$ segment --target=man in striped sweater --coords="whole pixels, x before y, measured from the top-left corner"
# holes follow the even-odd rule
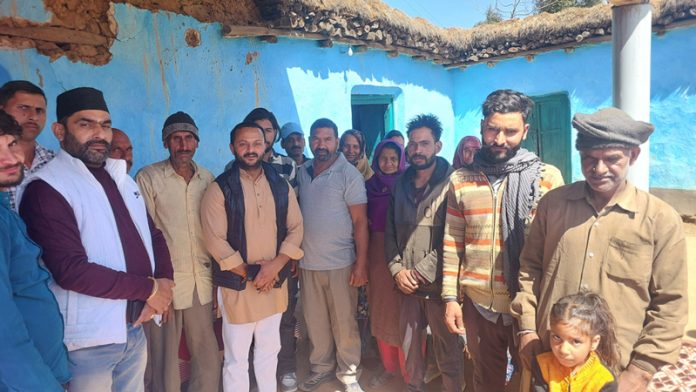
[[[521,148],[522,141],[526,138],[529,127],[527,120],[533,107],[533,101],[522,93],[510,90],[496,90],[488,96],[482,107],[484,118],[481,122],[481,132],[483,147],[475,156],[473,163],[458,170],[450,177],[444,238],[443,299],[446,303],[445,314],[446,322],[451,332],[461,334],[466,333],[470,352],[474,361],[474,387],[476,391],[505,391],[507,356],[508,350],[518,364],[513,328],[513,318],[510,313],[510,302],[518,290],[519,256],[524,244],[526,228],[533,218],[537,202],[548,190],[563,185],[562,173],[556,168],[543,162],[533,153]]]

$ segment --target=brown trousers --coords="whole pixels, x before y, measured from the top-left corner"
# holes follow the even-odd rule
[[[191,356],[190,366],[191,372],[188,391],[215,392],[219,390],[221,370],[221,364],[218,344],[213,327],[212,303],[201,305],[194,289],[193,306],[182,310],[172,310],[169,321],[161,326],[151,325],[149,339],[149,354],[151,385],[151,392],[179,392],[181,388],[181,381],[179,369],[179,345],[183,328],[185,331],[186,343]]]
[[[519,366],[518,350],[515,342],[513,325],[504,326],[502,316],[498,318],[497,323],[490,322],[481,315],[469,298],[465,297],[463,305],[463,311],[464,323],[466,327],[467,343],[469,351],[474,363],[474,391],[481,392],[515,390],[512,384],[518,382],[516,378],[506,387],[506,376],[508,359],[507,354],[509,350],[515,364]]]

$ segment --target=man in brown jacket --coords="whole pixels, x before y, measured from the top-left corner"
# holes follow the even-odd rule
[[[629,168],[640,154],[640,145],[646,141],[654,128],[651,124],[634,120],[619,109],[607,108],[592,114],[576,114],[572,124],[578,131],[576,147],[580,151],[582,172],[586,180],[574,183],[549,192],[541,201],[520,259],[520,290],[510,307],[520,324],[520,356],[527,369],[536,354],[549,350],[549,310],[560,297],[585,289],[596,292],[605,298],[616,321],[616,332],[620,354],[619,391],[645,391],[652,376],[662,365],[676,362],[687,315],[687,269],[685,239],[680,217],[672,207],[646,192],[639,190],[626,180]]]

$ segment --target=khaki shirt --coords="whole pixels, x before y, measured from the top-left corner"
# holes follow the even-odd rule
[[[601,212],[594,211],[586,183],[582,181],[551,191],[541,200],[521,257],[520,283],[521,289],[511,305],[511,311],[518,320],[521,329],[538,330],[545,348],[549,350],[548,327],[551,306],[562,297],[586,289],[598,293],[606,300],[615,319],[615,330],[620,348],[621,365],[624,369],[630,363],[652,373],[663,364],[676,362],[688,311],[687,296],[687,267],[685,239],[681,219],[674,209],[659,199],[628,184],[625,189],[615,196]]]
[[[255,264],[261,260],[273,260],[279,253],[287,255],[290,259],[297,260],[303,257],[301,246],[303,235],[303,222],[298,203],[291,186],[288,192],[287,236],[281,244],[279,252],[276,252],[276,241],[277,233],[275,203],[269,183],[263,173],[255,181],[244,170],[240,170],[240,178],[245,204],[244,225],[247,243],[247,264]],[[213,182],[205,193],[201,207],[202,226],[207,248],[223,271],[232,269],[245,262],[239,252],[231,247],[227,239],[227,219],[224,196],[217,182]],[[251,282],[247,282],[246,289],[240,292],[222,287],[222,298],[228,321],[233,324],[242,324],[255,322],[275,314],[284,312],[288,304],[288,292],[285,281],[282,288],[274,288],[266,292],[258,292]]]
[[[205,247],[200,219],[200,204],[205,191],[214,178],[208,170],[193,163],[195,172],[188,185],[182,176],[177,174],[168,159],[142,168],[135,177],[143,195],[147,209],[155,224],[164,234],[170,253],[174,272],[173,307],[178,310],[192,307],[194,287],[201,304],[206,304],[212,301],[212,277],[211,258]]]

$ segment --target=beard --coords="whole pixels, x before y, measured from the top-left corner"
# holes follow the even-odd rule
[[[328,149],[322,148],[317,148],[317,149],[313,151],[314,157],[317,161],[325,162],[330,160],[335,154],[332,154]]]
[[[111,146],[110,143],[104,140],[90,140],[83,144],[81,143],[66,129],[65,135],[63,143],[63,148],[72,156],[79,159],[87,165],[90,166],[100,166],[105,162],[109,155]],[[101,145],[105,146],[105,150],[102,152],[90,150],[91,145]]]
[[[24,171],[22,167],[22,163],[18,163],[16,166],[18,168],[18,173],[14,179],[10,178],[5,180],[0,180],[0,188],[6,188],[13,187],[19,185],[23,181],[24,177]],[[10,166],[6,168],[10,168],[15,167],[15,166]]]
[[[521,145],[512,148],[508,148],[504,154],[494,154],[491,149],[492,145],[483,145],[481,150],[479,152],[484,161],[494,164],[506,162],[516,155],[517,151],[520,151]]]
[[[245,170],[252,170],[261,167],[262,161],[256,153],[248,153],[240,157],[235,157],[240,169]],[[256,161],[254,163],[250,163],[245,159],[249,158],[256,158]]]
[[[430,157],[424,156],[426,155],[417,154],[410,157],[409,158],[409,164],[417,170],[422,170],[427,169],[432,166],[435,162],[435,160],[436,156],[434,155]],[[422,158],[426,161],[423,163],[417,164],[412,161],[416,158]]]

